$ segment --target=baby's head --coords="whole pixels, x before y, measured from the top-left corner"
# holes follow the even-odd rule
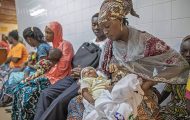
[[[93,77],[94,78],[98,77],[98,76],[96,71],[97,70],[92,67],[86,67],[82,69],[81,74],[81,78],[89,77]]]
[[[56,64],[58,61],[59,63],[59,61],[62,56],[62,54],[61,50],[57,48],[52,48],[54,49],[50,49],[48,57],[48,61],[49,60],[54,64]]]

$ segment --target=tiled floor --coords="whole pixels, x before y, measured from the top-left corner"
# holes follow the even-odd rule
[[[5,109],[7,108],[4,107],[0,107],[0,120],[11,120],[11,114],[10,113],[6,113]],[[2,85],[2,84],[0,80],[0,89]]]
[[[11,114],[10,113],[6,113],[5,108],[6,107],[0,107],[0,120],[11,120]]]

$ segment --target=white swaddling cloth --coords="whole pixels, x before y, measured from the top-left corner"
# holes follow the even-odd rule
[[[129,74],[123,78],[119,81],[115,85],[113,88],[111,94],[108,90],[104,90],[100,96],[100,97],[97,98],[95,102],[95,109],[84,118],[84,120],[90,120],[88,119],[95,120],[125,120],[129,119],[129,117],[133,116],[134,118],[137,114],[137,108],[138,106],[141,102],[143,98],[144,93],[142,89],[141,88],[141,83],[142,83],[141,79],[138,79],[138,76],[134,74]]]

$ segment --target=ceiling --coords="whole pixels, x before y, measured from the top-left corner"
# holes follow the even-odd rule
[[[5,23],[13,24],[17,24],[16,11],[15,4],[15,0],[0,0],[0,22]]]

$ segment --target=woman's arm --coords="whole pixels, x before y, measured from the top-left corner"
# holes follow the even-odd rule
[[[152,87],[156,84],[156,82],[148,80],[143,80],[143,85],[142,83],[141,87],[145,94],[146,95],[151,88]]]
[[[81,72],[82,68],[79,66],[71,70],[71,77],[73,77],[75,79],[79,79],[80,77]]]
[[[94,105],[95,101],[90,93],[89,94],[88,88],[83,88],[82,91],[82,95],[84,98],[85,99],[90,103],[93,105]]]

